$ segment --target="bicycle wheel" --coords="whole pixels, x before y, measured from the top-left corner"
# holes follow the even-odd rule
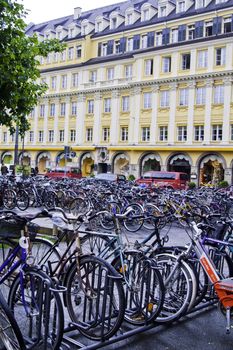
[[[134,203],[130,203],[132,204],[127,205],[125,209],[125,212],[129,209],[131,208],[132,210],[128,215],[126,219],[123,222],[125,229],[130,232],[135,232],[139,230],[142,227],[143,223],[143,218],[136,218],[139,216],[143,216],[143,209],[140,204]]]
[[[144,325],[154,321],[161,311],[164,299],[164,287],[162,278],[160,273],[156,266],[155,261],[152,259],[146,258],[141,254],[137,252],[124,252],[123,261],[119,256],[113,264],[113,265],[118,272],[122,274],[123,278],[123,283],[125,291],[126,303],[125,320],[134,325]]]
[[[19,190],[17,194],[16,203],[18,208],[23,211],[26,210],[29,206],[29,198],[28,194],[25,190],[21,189],[22,190]]]
[[[82,246],[82,253],[86,255],[94,254],[95,255],[102,258],[107,261],[109,259],[112,261],[115,256],[116,252],[116,247],[115,240],[111,240],[108,236],[96,235],[88,234],[80,238],[81,248]]]
[[[57,201],[57,197],[55,192],[53,191],[48,191],[44,197],[43,199],[45,207],[48,209],[53,208],[56,206]]]
[[[35,238],[31,238],[32,247],[31,254],[35,260],[34,259],[34,264],[40,266],[50,266],[53,271],[53,269],[54,265],[55,267],[61,259],[61,253],[58,247],[56,247],[52,241],[44,237],[40,237],[36,236]],[[50,269],[47,270],[50,271]]]
[[[154,216],[161,215],[162,213],[158,207],[151,203],[145,203],[143,207],[145,216],[145,218],[143,222],[143,227],[144,227],[149,230],[154,230],[155,226],[155,222],[152,218],[152,216]],[[160,225],[160,219],[156,225],[159,227]]]
[[[22,334],[14,317],[1,292],[0,293],[0,349],[15,350],[22,350],[26,349],[26,348]]]
[[[3,204],[5,208],[10,209],[10,210],[15,208],[16,206],[16,195],[15,191],[14,191],[10,189],[6,189],[3,194]]]
[[[90,205],[88,200],[81,197],[77,197],[70,202],[69,210],[72,214],[76,215],[81,214],[85,214],[89,211]]]
[[[20,328],[26,344],[30,344],[30,347],[33,347],[37,349],[59,349],[62,340],[64,327],[64,317],[62,305],[60,297],[48,275],[37,269],[28,267],[23,271],[23,283],[21,284],[20,280],[22,276],[21,274],[17,276],[12,284],[9,294],[8,303]]]
[[[121,210],[119,204],[115,202],[109,202],[107,205],[106,210],[111,214],[102,214],[98,216],[99,221],[101,226],[105,229],[109,230],[113,230],[114,228],[114,222],[112,218],[112,215],[119,213],[120,213]]]
[[[69,315],[77,328],[83,335],[93,340],[106,340],[113,336],[119,328],[124,318],[125,300],[123,288],[120,276],[112,266],[102,259],[92,256],[85,256],[80,259],[78,268],[76,261],[68,271],[66,283],[67,291],[65,296]],[[79,268],[80,274],[77,273]]]
[[[188,264],[183,261],[177,262],[177,257],[171,254],[160,254],[154,257],[159,265],[161,266],[161,274],[164,282],[165,290],[165,297],[164,302],[160,314],[156,319],[159,323],[172,322],[177,320],[186,313],[188,309],[190,309],[195,302],[196,294],[196,283],[195,276],[191,274],[191,269]],[[176,267],[174,270],[174,265]]]

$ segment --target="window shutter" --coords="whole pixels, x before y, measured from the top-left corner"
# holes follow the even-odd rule
[[[154,41],[155,33],[153,32],[149,32],[147,38],[147,47],[154,47]]]
[[[135,35],[133,38],[133,50],[136,50],[140,48],[140,35]]]
[[[107,44],[107,55],[109,55],[113,54],[113,49],[114,41],[113,40],[109,40]]]
[[[186,39],[186,25],[180,25],[178,28],[178,39],[179,43],[181,41],[185,41]]]
[[[101,53],[102,43],[98,43],[98,57],[102,56],[101,55]]]
[[[126,37],[125,39],[124,37],[120,39],[120,46],[119,51],[122,53],[124,53],[126,49]]]
[[[203,31],[204,21],[199,21],[195,23],[195,38],[199,38],[203,37]]]
[[[170,30],[169,28],[165,28],[164,30],[163,28],[162,35],[162,44],[165,45],[169,44]]]
[[[213,18],[213,35],[216,35],[221,34],[221,27],[222,21],[222,17],[217,17]]]

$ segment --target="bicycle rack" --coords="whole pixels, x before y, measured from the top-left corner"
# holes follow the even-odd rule
[[[165,328],[167,324],[159,324],[155,322],[148,325],[137,327],[129,324],[124,321],[118,333],[108,340],[104,341],[93,342],[90,344],[83,344],[83,339],[79,340],[74,339],[78,336],[77,333],[70,335],[70,336],[65,334],[74,331],[77,332],[77,328],[71,325],[68,326],[64,331],[65,335],[63,336],[64,344],[70,344],[75,345],[76,349],[89,350],[93,350],[101,348],[112,344],[117,343],[128,338],[150,330],[154,328]],[[183,316],[180,320],[181,320],[186,316],[197,312],[214,306],[218,302],[217,298],[213,297],[210,290],[210,294],[206,301],[195,307]],[[87,339],[88,342],[91,342],[91,341]],[[124,327],[127,330],[123,330]]]

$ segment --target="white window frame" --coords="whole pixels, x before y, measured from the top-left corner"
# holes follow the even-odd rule
[[[215,65],[218,66],[224,66],[226,63],[226,47],[222,47],[220,48],[216,48],[215,51]]]
[[[111,113],[111,98],[104,98],[104,113]]]
[[[162,72],[165,73],[170,73],[171,71],[171,56],[164,56],[166,57],[162,57]]]
[[[149,142],[150,140],[150,127],[142,127],[141,130],[141,141],[144,142]]]
[[[206,88],[205,86],[203,87],[197,87],[196,90],[196,95],[195,104],[198,105],[205,105],[206,101]]]
[[[215,124],[213,125],[212,126],[212,141],[222,141],[222,124]]]
[[[74,58],[74,47],[69,47],[68,50],[68,58],[69,60],[73,60]]]
[[[58,77],[54,76],[52,77],[51,78],[51,89],[55,90],[57,86],[57,78]]]
[[[55,103],[51,103],[50,106],[50,116],[53,117],[55,116],[56,111],[56,107]]]
[[[197,53],[197,68],[200,69],[207,68],[208,64],[208,50],[199,50]]]
[[[170,90],[164,90],[160,91],[160,106],[161,108],[165,108],[169,107],[170,99]]]
[[[144,92],[143,95],[143,108],[146,109],[151,109],[152,107],[152,93],[150,92]]]
[[[168,140],[168,126],[160,126],[159,129],[159,141],[160,141],[164,142]]]
[[[108,127],[103,127],[102,130],[102,141],[105,142],[109,142],[110,138],[110,128]]]
[[[77,102],[75,101],[74,100],[71,104],[71,115],[73,116],[77,116]]]
[[[131,63],[130,65],[126,65],[125,68],[125,78],[132,78],[133,69],[133,65]]]
[[[133,37],[131,37],[127,39],[127,44],[126,51],[129,52],[133,51]]]
[[[157,32],[155,36],[155,45],[157,46],[161,46],[162,44],[162,32]]]
[[[60,107],[60,114],[61,116],[65,116],[66,112],[66,103],[65,102],[61,102]]]
[[[29,142],[34,142],[34,131],[29,131]],[[3,142],[7,142],[6,141],[5,139],[4,141],[4,133],[6,135],[6,139],[7,139],[7,133],[4,132],[3,135]]]
[[[178,41],[178,28],[174,28],[173,30],[172,28],[171,35],[171,43],[177,43]]]
[[[62,75],[61,78],[61,87],[62,89],[66,89],[67,87],[67,75]]]
[[[198,142],[199,141],[204,141],[204,125],[197,125],[195,126],[194,127],[194,141]]]
[[[129,141],[128,140],[128,127],[121,127],[120,131],[121,133],[120,141],[125,142]]]
[[[45,104],[41,104],[40,107],[40,112],[39,116],[41,117],[45,117]]]
[[[95,100],[91,99],[87,101],[87,113],[89,114],[93,114],[94,112],[94,101]]]
[[[130,97],[128,96],[122,96],[122,112],[127,113],[125,112],[129,112],[130,108]]]
[[[50,143],[54,142],[54,130],[49,130],[48,138],[48,142],[52,142]]]
[[[59,142],[64,142],[64,140],[65,134],[64,129],[60,129],[62,130],[59,130]]]
[[[70,129],[70,142],[76,142],[76,130],[74,129]]]
[[[86,129],[86,142],[92,142],[93,138],[93,128],[90,128],[90,127]]]
[[[213,96],[213,103],[216,104],[223,104],[224,102],[224,85],[218,85],[214,87]]]
[[[179,105],[182,106],[187,106],[188,104],[189,89],[187,87],[185,88],[180,88],[179,91]]]
[[[179,142],[183,142],[187,141],[187,126],[185,125],[183,126],[178,126],[177,129],[177,141]]]
[[[107,80],[109,81],[114,80],[114,67],[110,67],[112,68],[108,68],[107,71]]]
[[[74,87],[78,87],[79,81],[79,74],[77,73],[74,73],[73,72],[71,81],[72,85],[73,89]]]
[[[38,142],[40,143],[44,142],[44,131],[43,130],[39,130],[38,133]]]
[[[144,62],[145,66],[144,64],[144,72],[145,76],[153,76],[153,72],[154,68],[153,59],[146,59]]]

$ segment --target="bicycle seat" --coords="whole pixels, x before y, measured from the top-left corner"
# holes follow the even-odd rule
[[[229,278],[221,280],[217,282],[216,282],[215,287],[216,291],[217,289],[220,290],[224,290],[228,292],[233,292],[233,278]]]

